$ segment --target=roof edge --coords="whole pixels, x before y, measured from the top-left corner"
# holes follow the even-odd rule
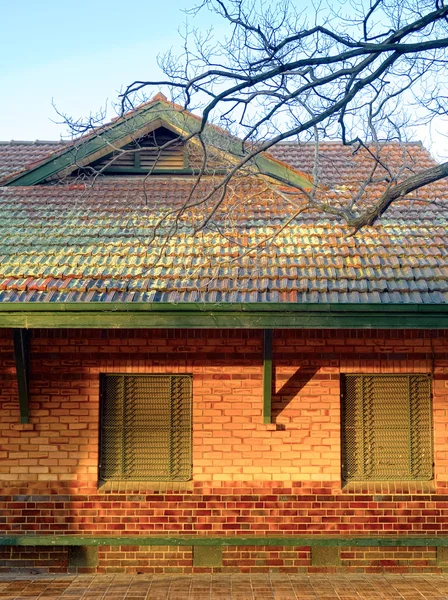
[[[182,303],[178,304],[170,303],[64,303],[0,303],[0,328],[92,328],[96,329],[139,328],[156,328],[215,329],[219,328],[246,329],[314,329],[333,328],[356,329],[448,329],[448,304],[441,305],[367,304],[318,304],[274,303],[270,304],[250,303]]]

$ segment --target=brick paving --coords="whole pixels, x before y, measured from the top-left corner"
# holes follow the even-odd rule
[[[50,575],[0,574],[0,600],[272,600],[378,600],[382,599],[399,600],[435,600],[448,599],[448,575],[280,575],[133,575],[111,574],[105,575]]]

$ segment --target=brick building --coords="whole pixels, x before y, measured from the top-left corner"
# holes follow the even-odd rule
[[[228,186],[224,203],[208,191],[238,153],[238,142],[214,126],[204,136],[210,149],[208,169],[199,186],[193,186],[202,156],[189,135],[199,120],[160,97],[76,143],[9,143],[0,145],[2,243],[0,269],[1,380],[0,403],[0,570],[31,568],[54,571],[200,572],[333,571],[441,571],[448,565],[448,337],[447,182],[435,184],[392,206],[376,224],[354,234],[335,218],[307,212],[288,222],[301,195],[285,186],[285,180],[309,187],[313,147],[281,144]],[[369,168],[368,155],[333,144],[321,145],[322,193],[330,200],[344,199]],[[420,144],[388,145],[381,149],[389,164],[417,171],[434,163]],[[213,209],[214,217],[198,235],[193,230]],[[368,197],[382,193],[378,184]]]

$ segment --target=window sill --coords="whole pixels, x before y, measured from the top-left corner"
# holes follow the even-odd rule
[[[437,490],[437,486],[435,480],[429,481],[368,481],[342,482],[341,493],[360,494],[390,495],[403,494],[434,494]]]
[[[160,482],[146,481],[98,481],[98,491],[102,493],[133,494],[139,494],[149,492],[165,493],[170,492],[189,492],[193,491],[193,481],[164,481]]]

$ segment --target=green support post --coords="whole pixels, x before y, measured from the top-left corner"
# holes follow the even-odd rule
[[[271,423],[271,412],[272,390],[272,354],[273,332],[270,328],[263,331],[263,423]]]
[[[26,329],[13,329],[14,351],[16,366],[20,412],[20,423],[29,423],[29,401],[30,347],[31,331]]]

